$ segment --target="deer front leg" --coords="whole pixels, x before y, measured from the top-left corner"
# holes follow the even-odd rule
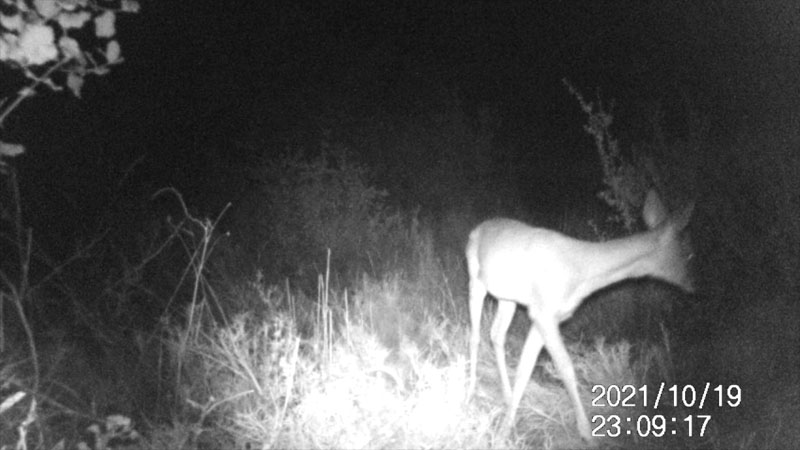
[[[505,403],[507,406],[512,404],[511,385],[510,387],[505,354],[505,341],[508,330],[516,310],[517,304],[514,302],[499,299],[497,311],[492,326],[490,335],[496,358],[497,365],[501,380],[501,384]]]
[[[536,323],[541,332],[547,349],[555,363],[558,372],[563,382],[572,401],[575,411],[578,431],[583,439],[587,441],[592,441],[591,428],[578,392],[577,381],[573,365],[564,344],[556,321],[549,321],[543,320]]]
[[[516,370],[513,393],[507,410],[503,428],[503,432],[507,434],[514,425],[514,419],[522,397],[529,382],[534,368],[544,342],[541,333],[536,329],[532,323],[521,354]]]
[[[480,325],[483,307],[487,291],[484,285],[478,279],[476,274],[471,274],[469,289],[469,311],[471,324],[470,347],[470,365],[469,384],[467,390],[467,401],[471,400],[476,388],[477,378],[477,360],[480,341],[480,334],[481,330]]]

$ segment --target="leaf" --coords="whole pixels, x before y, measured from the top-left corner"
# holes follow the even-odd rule
[[[59,4],[54,0],[34,0],[33,2],[36,10],[42,18],[43,17],[46,21],[54,17],[59,13],[61,8]]]
[[[86,0],[58,0],[59,5],[63,10],[70,11],[75,11],[79,7],[86,7]]]
[[[23,31],[20,36],[18,45],[21,52],[28,64],[39,65],[53,60],[58,56],[58,52],[55,46],[53,29],[48,26],[40,24],[29,24]]]
[[[134,0],[122,0],[120,8],[122,12],[133,13],[138,13],[140,10],[140,5],[138,1]]]
[[[66,84],[67,86],[77,98],[81,98],[81,90],[84,83],[84,78],[80,75],[71,71],[67,76]]]
[[[82,28],[85,24],[91,17],[90,13],[83,11],[75,13],[69,12],[63,12],[57,16],[57,21],[61,27],[65,30],[73,28]]]
[[[11,33],[4,33],[0,38],[0,61],[4,61],[10,59],[15,59],[17,47],[17,36]]]
[[[59,40],[59,46],[62,52],[67,58],[82,61],[84,60],[83,55],[78,42],[74,39],[70,37],[66,36],[62,36]]]
[[[0,25],[4,28],[9,31],[13,31],[20,32],[23,28],[25,23],[20,12],[12,16],[8,16],[4,14],[0,14]]]
[[[17,0],[15,5],[18,10],[19,11],[24,13],[30,11],[27,4],[26,4],[25,0]]]
[[[14,144],[0,141],[0,157],[14,157],[24,153],[25,147],[21,144]]]
[[[106,11],[94,19],[95,25],[95,33],[97,37],[102,38],[112,38],[115,34],[115,20],[116,16],[113,11]]]
[[[108,42],[105,55],[108,63],[114,63],[120,61],[121,49],[119,44],[117,40],[112,40]]]
[[[86,8],[89,4],[89,0],[58,0],[58,3],[60,3],[62,8],[66,9],[70,11],[74,11],[79,8]]]

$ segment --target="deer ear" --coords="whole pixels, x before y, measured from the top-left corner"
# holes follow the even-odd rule
[[[648,229],[652,229],[658,226],[668,219],[672,221],[673,226],[678,230],[681,230],[687,226],[693,212],[695,202],[691,201],[675,214],[670,216],[666,207],[655,190],[651,189],[648,191],[643,210],[643,217]]]
[[[673,223],[677,230],[681,230],[685,228],[688,224],[692,216],[695,205],[695,201],[691,201],[681,209],[678,213],[673,216]]]
[[[648,228],[648,229],[652,229],[658,226],[668,218],[668,211],[655,190],[651,189],[647,193],[642,213],[644,221]]]

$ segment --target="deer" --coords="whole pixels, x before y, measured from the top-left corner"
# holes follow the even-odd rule
[[[642,215],[648,230],[630,236],[601,242],[581,241],[550,229],[533,227],[523,222],[506,218],[491,219],[481,223],[471,231],[466,248],[466,257],[469,275],[470,355],[470,370],[467,398],[472,399],[476,388],[481,316],[487,293],[499,301],[490,331],[506,409],[501,433],[507,434],[515,424],[515,415],[542,348],[547,349],[570,398],[575,412],[578,432],[585,441],[592,442],[590,424],[579,395],[575,371],[558,326],[571,317],[585,299],[595,291],[627,279],[652,278],[674,285],[689,293],[695,292],[688,264],[692,255],[685,230],[693,213],[694,203],[690,203],[671,216],[654,189],[646,194]],[[509,380],[506,363],[505,346],[506,335],[518,305],[526,308],[531,323],[516,370],[513,392]]]

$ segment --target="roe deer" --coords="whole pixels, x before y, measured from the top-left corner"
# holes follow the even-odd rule
[[[579,396],[574,368],[560,335],[559,324],[570,318],[585,298],[596,290],[628,278],[651,277],[667,281],[689,292],[694,292],[687,265],[690,256],[687,241],[681,237],[693,211],[693,202],[671,217],[655,192],[651,190],[647,195],[642,215],[649,230],[628,237],[602,242],[590,242],[574,239],[552,230],[532,227],[519,221],[508,219],[494,219],[483,222],[470,233],[466,251],[469,275],[469,306],[471,323],[469,399],[476,389],[476,372],[482,310],[487,292],[499,301],[490,333],[507,410],[502,430],[506,434],[514,424],[515,415],[541,349],[545,346],[554,362],[574,406],[579,434],[587,441],[591,441],[590,425]],[[507,371],[504,346],[506,335],[518,304],[525,306],[532,322],[519,360],[512,393]]]

